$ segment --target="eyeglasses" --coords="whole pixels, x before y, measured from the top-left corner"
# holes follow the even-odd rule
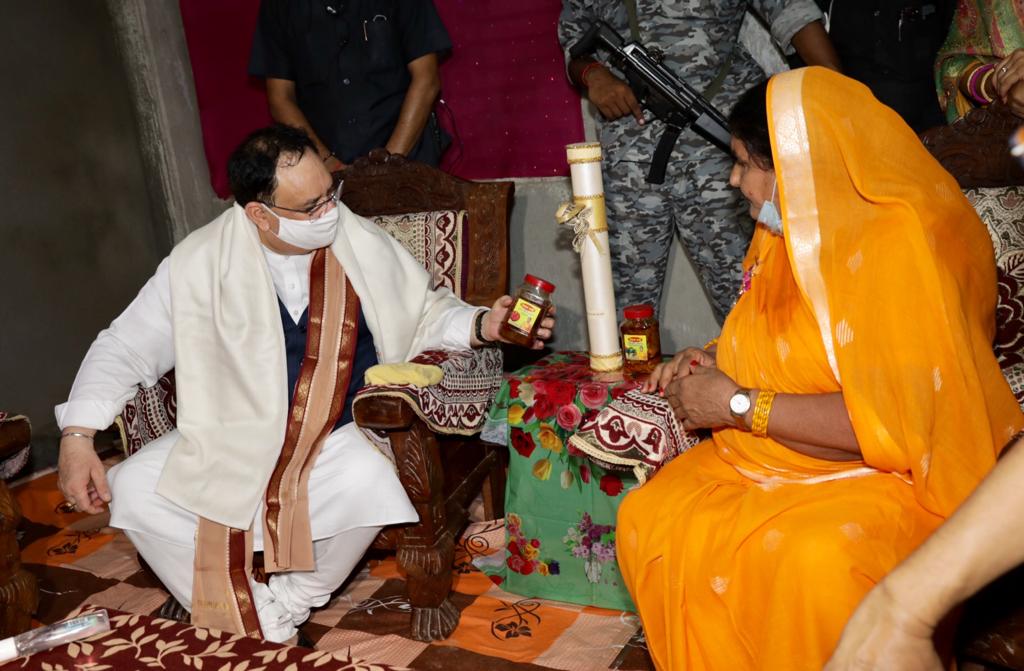
[[[337,206],[342,190],[343,184],[343,180],[339,178],[335,178],[329,191],[330,195],[308,207],[299,209],[280,206],[266,201],[259,201],[263,204],[269,207],[304,215],[308,219],[312,220],[324,213],[329,203]]]

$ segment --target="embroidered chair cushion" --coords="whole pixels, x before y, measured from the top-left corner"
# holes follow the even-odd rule
[[[502,351],[494,346],[466,352],[432,350],[424,352],[413,359],[412,363],[439,366],[443,373],[442,381],[437,384],[426,386],[390,384],[365,387],[357,393],[355,404],[364,399],[378,397],[396,397],[407,401],[416,414],[435,432],[447,434],[472,435],[480,430],[486,417],[487,409],[497,393],[502,381]]]
[[[127,457],[135,453],[145,445],[176,427],[176,404],[174,371],[171,370],[157,381],[155,385],[148,387],[140,387],[135,396],[127,402],[121,413],[115,420],[122,442],[122,447]]]
[[[993,241],[997,268],[998,286],[998,297],[996,319],[997,330],[994,345],[995,352],[1004,370],[1011,366],[1024,363],[1024,186],[967,189],[964,193],[988,228]],[[1017,395],[1018,400],[1024,400],[1023,396]]]
[[[581,451],[607,469],[632,470],[640,486],[660,468],[702,440],[696,433],[686,431],[676,419],[668,402],[662,397],[631,390],[582,423],[576,433],[569,438],[571,446]]]
[[[442,210],[394,215],[381,215],[373,217],[373,221],[395,238],[432,274],[434,287],[447,287],[460,297],[464,296],[465,286],[464,267],[465,263],[467,211]]]

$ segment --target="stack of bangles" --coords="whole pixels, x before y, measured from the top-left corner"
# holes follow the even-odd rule
[[[969,95],[975,102],[981,105],[987,105],[992,102],[993,98],[985,94],[985,90],[989,87],[989,81],[994,73],[995,67],[995,63],[989,63],[975,68],[968,76],[966,88]]]
[[[754,436],[761,437],[766,437],[769,418],[776,395],[776,391],[766,390],[760,390],[755,404],[751,424],[751,432]]]

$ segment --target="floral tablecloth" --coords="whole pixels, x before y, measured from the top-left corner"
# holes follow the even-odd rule
[[[633,610],[633,605],[621,578],[616,559],[615,524],[617,509],[627,490],[636,485],[633,475],[620,471],[606,471],[569,446],[567,439],[585,417],[596,413],[615,398],[638,386],[638,382],[624,379],[621,373],[603,374],[591,371],[586,354],[559,351],[507,376],[488,414],[483,439],[509,446],[510,460],[506,494],[506,551],[495,555],[479,566],[508,591],[530,597],[539,597],[616,609]]]

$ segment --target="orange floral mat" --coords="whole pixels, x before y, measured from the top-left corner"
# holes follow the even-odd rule
[[[471,523],[457,547],[452,602],[461,612],[460,624],[449,639],[428,644],[409,638],[410,607],[405,594],[403,578],[393,556],[370,559],[325,607],[316,611],[302,629],[320,651],[342,651],[349,656],[391,666],[438,670],[485,669],[492,671],[539,669],[591,670],[596,669],[646,670],[652,668],[635,614],[530,598],[505,592],[473,565],[475,558],[504,551],[504,522],[497,521]],[[140,566],[133,546],[121,532],[106,526],[107,517],[63,512],[54,472],[14,485],[13,491],[24,518],[18,530],[23,564],[39,578],[40,598],[37,620],[41,623],[55,622],[85,604],[145,615],[155,615],[168,596],[152,574]]]

